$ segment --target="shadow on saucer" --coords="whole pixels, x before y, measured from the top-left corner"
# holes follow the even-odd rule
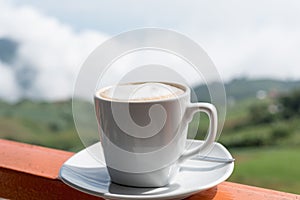
[[[165,194],[176,190],[180,187],[179,186],[178,184],[172,184],[162,187],[157,187],[150,188],[152,187],[146,188],[135,187],[131,187],[120,185],[115,183],[111,183],[109,187],[109,192],[113,194],[126,195],[143,195],[143,196],[148,194],[151,195],[156,195]]]
[[[69,185],[70,185],[76,188],[80,188],[85,191],[91,194],[103,194],[107,192],[110,184],[110,178],[108,174],[107,170],[105,167],[95,168],[85,168],[68,165],[63,165],[60,171],[60,178]]]
[[[62,178],[64,182],[68,183],[68,184],[77,188],[80,188],[89,193],[98,195],[99,194],[103,195],[108,192],[112,194],[119,195],[158,195],[163,194],[177,190],[179,187],[179,185],[174,183],[163,187],[155,188],[146,188],[132,187],[121,185],[115,183],[111,183],[109,175],[107,171],[106,167],[94,168],[85,168],[68,165],[64,165],[61,169],[60,173]]]

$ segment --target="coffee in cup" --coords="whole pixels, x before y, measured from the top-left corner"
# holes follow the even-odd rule
[[[131,102],[131,101],[135,102],[162,100],[162,99],[175,98],[180,95],[184,93],[184,90],[174,85],[166,84],[167,83],[150,82],[147,82],[143,83],[131,83],[113,86],[105,89],[99,93],[100,96],[107,99],[121,101],[127,101]]]

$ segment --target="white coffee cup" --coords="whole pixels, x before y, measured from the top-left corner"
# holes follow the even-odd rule
[[[112,181],[124,185],[142,187],[159,187],[169,184],[178,172],[181,163],[201,152],[205,152],[210,149],[215,140],[217,132],[217,112],[215,106],[209,103],[190,103],[190,90],[187,86],[175,83],[159,82],[145,82],[143,83],[130,83],[102,88],[95,93],[94,99],[95,107],[99,128],[101,142],[108,171]],[[201,146],[190,149],[185,149],[188,125],[196,112],[203,112],[207,114],[210,120],[209,130],[205,141]]]

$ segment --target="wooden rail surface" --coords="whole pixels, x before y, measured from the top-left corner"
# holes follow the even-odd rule
[[[59,150],[9,141],[0,139],[0,198],[17,199],[99,199],[97,197],[80,192],[62,183],[58,178],[58,173],[61,166],[73,153]],[[300,195],[293,194],[266,189],[250,186],[229,182],[223,182],[217,186],[208,190],[199,193],[188,198],[189,199],[216,200],[231,200],[233,199],[242,200],[300,200]]]

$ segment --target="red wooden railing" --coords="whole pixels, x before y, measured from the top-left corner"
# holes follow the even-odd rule
[[[64,151],[31,145],[15,142],[0,139],[0,198],[17,199],[90,199],[100,199],[94,196],[86,194],[71,188],[63,183],[58,178],[58,173],[61,166],[73,153]],[[255,187],[229,182],[223,182],[217,186],[208,190],[199,193],[188,198],[188,199],[219,200],[235,199],[240,200],[292,200],[300,199],[300,195],[293,194]]]

